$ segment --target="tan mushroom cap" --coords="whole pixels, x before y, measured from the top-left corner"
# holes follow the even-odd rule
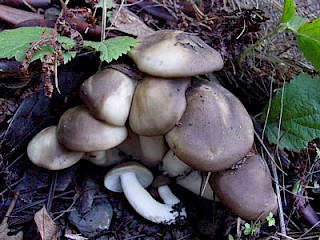
[[[125,74],[113,69],[109,68],[101,71],[92,76],[84,82],[81,86],[81,90],[80,94],[81,98],[88,109],[96,118],[106,122],[106,123],[117,126],[124,126],[129,114],[132,99],[133,95],[137,82],[136,80],[132,79]]]
[[[219,70],[223,68],[223,61],[221,55],[198,37],[192,34],[181,31],[173,30],[160,30],[148,35],[141,37],[137,39],[137,45],[129,52],[129,56],[133,59],[139,69],[140,70],[154,76],[165,77],[182,77],[193,76]]]
[[[32,140],[28,143],[27,152],[29,158],[35,165],[51,170],[59,170],[70,167],[76,163],[80,160],[84,153],[82,152],[73,152],[67,149],[62,145],[58,142],[57,135],[57,126],[51,126],[44,129],[34,136]]]
[[[245,219],[252,220],[263,219],[271,212],[275,214],[277,210],[277,198],[272,187],[272,179],[265,163],[261,156],[255,155],[247,158],[244,163],[233,170],[229,169],[221,172],[213,173],[210,180],[210,184],[220,200],[231,210],[237,215]]]
[[[230,167],[245,156],[252,146],[254,138],[254,131],[251,119],[241,102],[230,92],[217,83],[204,81],[198,81],[193,83],[192,87],[187,92],[187,106],[178,126],[176,126],[166,134],[166,139],[170,147],[178,158],[195,169],[206,171],[218,171],[226,169]]]
[[[61,117],[58,126],[58,138],[59,142],[69,149],[76,151],[92,152],[96,151],[105,150],[112,148],[118,145],[126,139],[127,135],[127,129],[124,127],[120,127],[109,125],[93,117],[84,106],[77,106],[66,111]]]
[[[190,78],[168,79],[163,79],[149,76],[144,78],[143,80],[138,83],[133,99],[129,117],[129,125],[132,130],[139,135],[146,136],[156,136],[163,135],[173,128],[175,124],[177,124],[182,116],[186,106],[185,92],[190,83]]]

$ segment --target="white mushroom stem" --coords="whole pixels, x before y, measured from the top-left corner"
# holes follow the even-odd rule
[[[171,190],[168,186],[169,185],[158,186],[158,192],[161,198],[164,202],[166,204],[170,204],[172,205],[180,203],[180,200],[173,194]]]
[[[200,171],[195,170],[191,172],[187,176],[181,177],[176,179],[176,183],[181,186],[190,191],[200,196],[209,200],[215,200],[213,191],[210,185],[208,184],[204,185],[204,180],[199,172]]]
[[[135,210],[139,214],[146,219],[156,223],[160,223],[169,225],[177,222],[186,218],[186,213],[184,208],[175,210],[174,205],[176,204],[163,204],[156,201],[141,185],[137,179],[135,172],[127,172],[120,175],[120,178],[123,191],[127,199],[130,204]],[[167,197],[163,198],[167,201]]]

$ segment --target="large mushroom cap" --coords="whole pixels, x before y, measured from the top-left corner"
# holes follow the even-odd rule
[[[254,155],[247,158],[244,163],[234,169],[230,169],[221,172],[213,173],[210,180],[210,184],[220,200],[223,203],[236,214],[241,217],[248,220],[263,219],[271,212],[276,214],[277,208],[277,198],[273,190],[272,185],[271,177],[262,157],[258,155]]]
[[[166,134],[166,139],[172,151],[176,154],[178,158],[195,169],[206,171],[218,171],[226,169],[230,167],[245,156],[252,146],[254,138],[254,131],[251,119],[243,105],[234,95],[217,83],[213,82],[202,81],[194,83],[187,93],[187,106],[178,126],[176,126]]]
[[[74,151],[78,151],[91,152],[110,149],[118,145],[126,139],[127,135],[127,129],[124,127],[118,127],[107,124],[99,120],[94,118],[88,111],[85,107],[81,106],[77,106],[66,111],[61,117],[58,126],[58,136],[59,142],[68,148]]]
[[[133,59],[139,69],[140,70],[154,76],[165,77],[180,77],[193,76],[219,70],[223,68],[223,61],[221,55],[198,37],[189,33],[179,31],[165,30],[161,30],[137,39],[137,45],[129,52],[129,56]]]
[[[59,170],[70,167],[76,163],[80,160],[84,153],[82,152],[73,152],[67,149],[62,145],[58,142],[57,135],[57,126],[51,126],[44,129],[34,136],[32,140],[28,143],[27,152],[29,158],[35,165],[51,170]]]
[[[163,79],[155,77],[146,77],[138,83],[133,99],[129,117],[130,128],[139,135],[148,136],[156,136],[165,134],[178,123],[186,107],[186,103],[185,92],[190,83],[190,78],[168,79]]]
[[[130,111],[131,103],[133,95],[137,81],[131,78],[117,70],[112,69],[108,68],[110,69],[105,69],[97,73],[89,78],[82,84],[81,89],[81,98],[89,110],[96,118],[106,122],[109,124],[117,126],[124,126]]]

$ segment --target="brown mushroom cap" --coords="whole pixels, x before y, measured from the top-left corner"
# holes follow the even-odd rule
[[[136,85],[137,81],[129,77],[125,74],[113,69],[108,68],[101,71],[92,76],[88,79],[82,84],[80,94],[81,98],[89,110],[96,118],[106,122],[106,123],[117,126],[124,126],[129,114],[132,99],[133,95]]]
[[[155,136],[162,135],[166,133],[178,123],[185,109],[186,105],[185,92],[190,82],[190,78],[168,79],[163,79],[155,77],[146,77],[138,83],[133,99],[129,117],[130,128],[139,135],[148,136]]]
[[[222,202],[237,215],[245,219],[252,220],[263,219],[271,212],[275,214],[277,210],[277,198],[273,190],[271,177],[266,165],[260,155],[249,156],[238,168],[230,169],[220,172],[213,173],[210,179],[210,183],[212,188]]]
[[[126,139],[127,135],[127,129],[124,127],[120,127],[109,125],[99,120],[94,118],[88,111],[85,107],[81,106],[77,106],[66,111],[61,117],[58,126],[58,138],[59,142],[69,149],[76,151],[92,152],[96,151],[105,150],[112,148],[118,145]]]
[[[196,81],[186,94],[187,100],[187,106],[178,126],[176,126],[166,134],[166,139],[170,147],[178,158],[195,169],[206,171],[218,171],[226,169],[230,167],[245,156],[252,146],[254,138],[254,131],[252,122],[250,117],[243,105],[234,95],[217,83],[204,81]]]
[[[193,76],[219,70],[223,68],[223,61],[221,55],[198,37],[189,33],[175,30],[160,30],[148,35],[141,37],[137,39],[137,45],[129,52],[129,56],[133,59],[139,69],[140,70],[154,76],[165,77],[182,77]]]
[[[57,135],[57,126],[51,126],[44,129],[34,136],[32,140],[28,143],[27,152],[29,158],[35,165],[51,170],[59,170],[70,167],[76,163],[80,160],[84,153],[82,152],[73,152],[67,149],[62,145],[58,142]]]

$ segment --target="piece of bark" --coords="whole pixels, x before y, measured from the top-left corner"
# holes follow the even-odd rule
[[[27,11],[26,11],[0,4],[0,20],[1,20],[11,25],[16,25],[21,22],[28,20],[35,19],[44,19],[44,15]]]

